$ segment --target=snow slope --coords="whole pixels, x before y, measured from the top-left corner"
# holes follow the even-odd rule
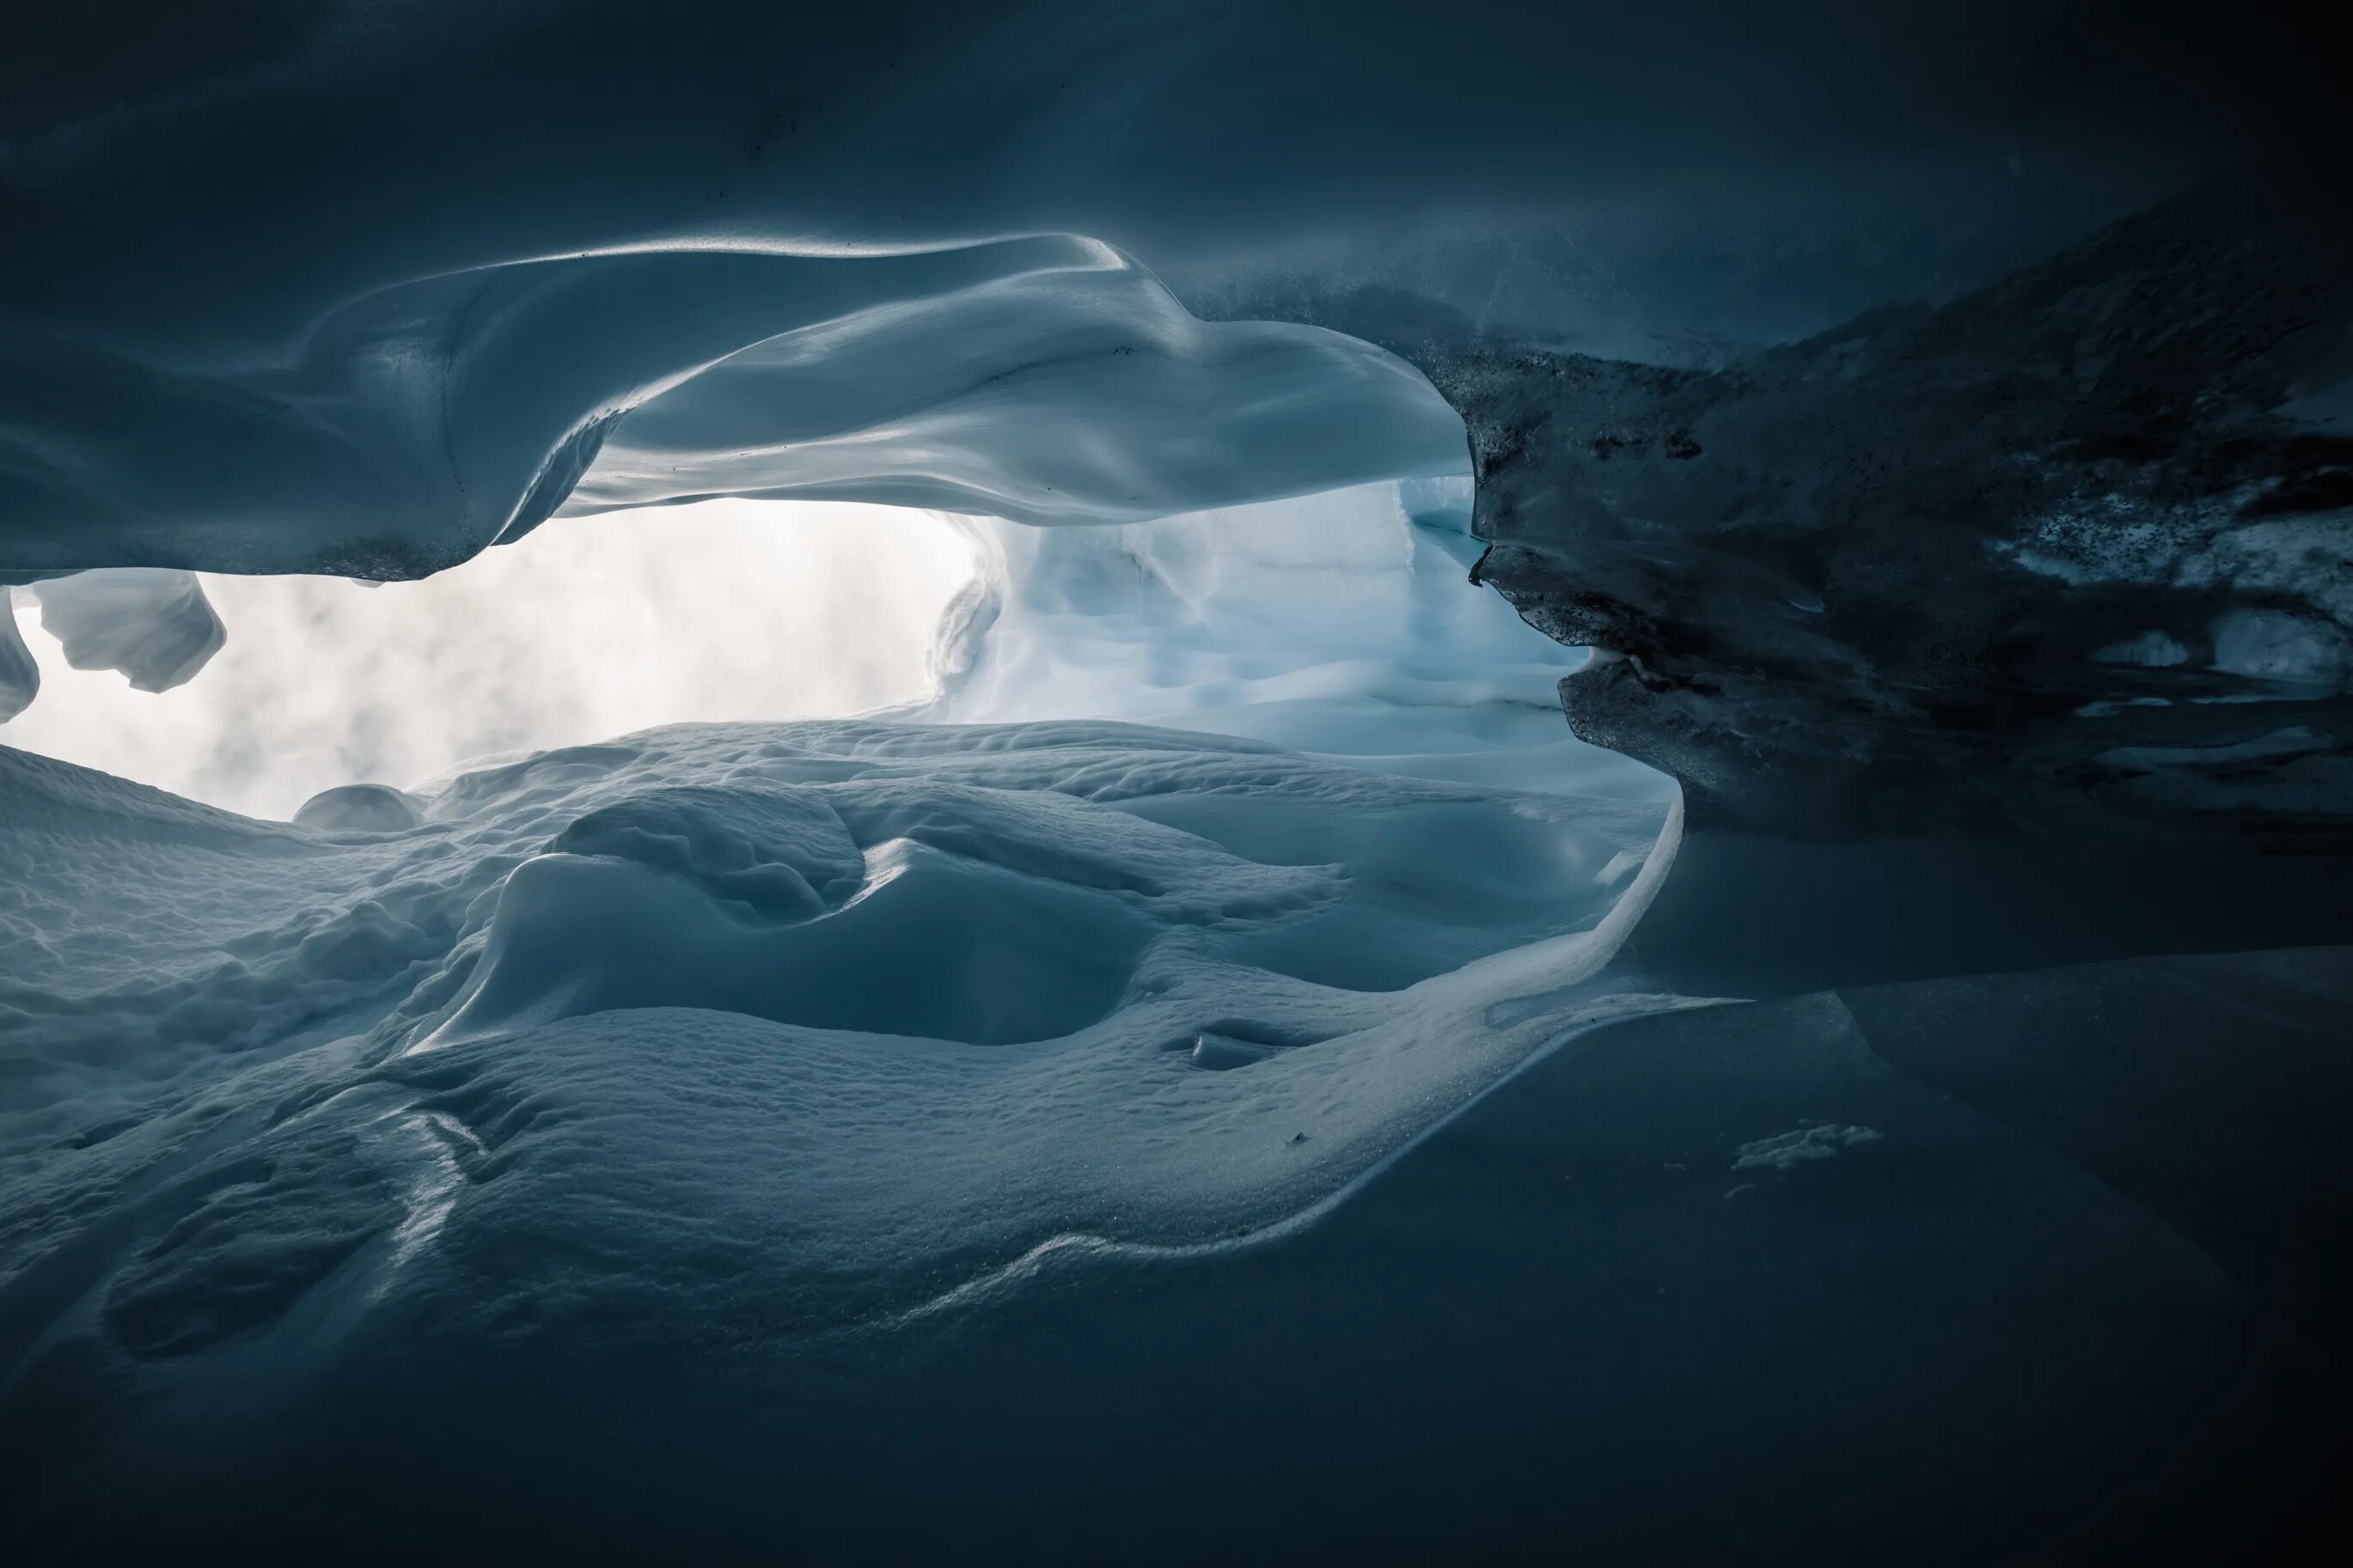
[[[873,1331],[985,1300],[1054,1258],[1234,1247],[1312,1216],[1545,1047],[1597,1022],[1690,1003],[1643,994],[1609,966],[1674,858],[1681,809],[1668,783],[1567,738],[1549,690],[1573,659],[1466,579],[1460,483],[1404,492],[1395,484],[1124,527],[967,523],[986,567],[942,627],[934,700],[856,719],[665,728],[411,781],[353,781],[280,824],[252,821],[53,760],[0,748],[0,1049],[9,1089],[0,1118],[0,1428],[28,1432],[59,1389],[113,1390],[93,1411],[93,1464],[134,1431],[194,1432],[203,1409],[264,1423],[300,1385],[385,1365],[428,1323],[453,1368],[519,1334],[592,1347],[612,1332],[689,1347]]]
[[[551,1310],[648,1313],[688,1338],[816,1329],[918,1310],[1071,1237],[1191,1247],[1264,1229],[1327,1198],[1579,1019],[1658,1005],[1590,985],[1666,870],[1675,838],[1655,807],[1398,779],[1233,740],[1093,722],[973,728],[841,721],[667,730],[461,775],[427,796],[421,825],[395,832],[257,825],[44,759],[0,751],[6,796],[5,1224],[8,1386],[93,1354],[167,1408],[216,1357],[335,1360],[420,1313],[493,1337]]]

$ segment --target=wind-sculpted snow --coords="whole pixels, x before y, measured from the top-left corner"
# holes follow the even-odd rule
[[[986,568],[942,632],[935,701],[855,720],[678,727],[491,763],[406,789],[360,783],[324,792],[284,825],[254,822],[47,759],[0,749],[0,1051],[10,1089],[0,1128],[0,1422],[97,1375],[144,1418],[176,1421],[253,1356],[322,1377],[376,1375],[429,1325],[446,1368],[523,1333],[575,1342],[716,1346],[882,1327],[983,1299],[1071,1249],[1218,1248],[1314,1213],[1547,1044],[1598,1021],[1673,1005],[1609,966],[1674,857],[1681,808],[1663,779],[1568,738],[1548,693],[1574,659],[1466,582],[1461,484],[1356,490],[1134,525],[1060,531],[972,522]],[[275,1395],[255,1386],[232,1402],[259,1418]]]
[[[0,723],[4,723],[27,707],[39,689],[39,671],[36,660],[23,640],[13,614],[13,589],[0,583]]]
[[[813,1330],[912,1310],[1063,1236],[1189,1247],[1264,1228],[1332,1194],[1577,1020],[1654,1005],[1595,980],[1666,870],[1676,831],[1660,806],[1406,779],[1234,740],[1094,721],[957,728],[851,721],[672,729],[465,773],[423,796],[423,821],[405,831],[261,826],[47,760],[5,751],[5,1052],[8,1376],[56,1353],[154,1365],[133,1383],[167,1400],[196,1354],[259,1331],[292,1356],[364,1356],[419,1315],[488,1336],[584,1313],[691,1337]]]

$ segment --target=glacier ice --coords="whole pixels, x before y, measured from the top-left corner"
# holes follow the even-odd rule
[[[1466,591],[1468,569],[1483,546],[1469,533],[1469,481],[1450,478],[1359,487],[1298,500],[1201,511],[1136,524],[1050,531],[969,519],[978,575],[944,620],[933,659],[941,695],[914,712],[949,721],[1029,720],[1081,713],[1250,737],[1413,776],[1662,801],[1672,786],[1652,771],[1575,739],[1561,721],[1556,686],[1588,657],[1532,632],[1488,592]]]
[[[0,583],[0,723],[5,723],[27,707],[39,689],[39,668],[17,627],[13,611],[13,588]]]
[[[43,580],[29,589],[40,605],[42,627],[59,641],[68,665],[78,669],[113,669],[124,675],[134,689],[149,692],[165,691],[192,679],[222,646],[227,635],[194,574],[181,570],[100,568]]]
[[[1459,472],[1463,459],[1459,421],[1418,372],[1378,349],[1314,327],[1195,321],[1149,273],[1107,245],[1076,237],[1044,236],[879,255],[805,254],[784,242],[524,258],[381,282],[302,324],[298,346],[223,372],[175,380],[137,374],[126,364],[33,363],[51,390],[17,424],[17,445],[47,455],[64,437],[96,448],[7,476],[34,500],[0,531],[0,570],[56,571],[105,565],[419,576],[526,533],[567,502],[586,510],[733,494],[937,506],[1037,521],[1125,521],[1378,479]]]

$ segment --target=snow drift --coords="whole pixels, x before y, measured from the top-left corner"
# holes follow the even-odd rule
[[[1315,1213],[1550,1043],[1606,1020],[1676,1006],[1609,967],[1674,858],[1680,808],[1666,780],[1568,738],[1549,691],[1575,658],[1465,580],[1461,483],[1356,489],[1139,524],[1063,530],[969,521],[984,570],[942,626],[931,702],[849,720],[672,727],[417,780],[331,789],[283,825],[248,820],[55,761],[0,748],[0,1050],[11,1089],[0,1126],[0,1424],[94,1376],[120,1393],[126,1418],[188,1431],[199,1406],[265,1421],[298,1383],[383,1373],[427,1324],[454,1368],[518,1333],[689,1346],[871,1333],[990,1298],[1050,1259],[1237,1247]],[[120,1429],[109,1415],[43,1473],[102,1463]]]

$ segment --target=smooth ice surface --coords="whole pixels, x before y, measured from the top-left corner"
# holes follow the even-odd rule
[[[0,572],[152,564],[222,571],[418,576],[530,531],[553,513],[735,494],[935,506],[1041,522],[1125,521],[1370,479],[1458,472],[1465,460],[1459,420],[1419,373],[1380,350],[1319,328],[1196,321],[1150,274],[1111,247],[1079,237],[1048,236],[877,255],[828,255],[789,241],[692,242],[585,256],[500,258],[460,268],[385,278],[396,254],[375,257],[362,291],[320,301],[290,347],[214,342],[212,368],[178,378],[142,374],[125,362],[65,357],[47,337],[21,374],[45,382],[42,402],[11,417],[5,479],[23,500],[0,533]]]

